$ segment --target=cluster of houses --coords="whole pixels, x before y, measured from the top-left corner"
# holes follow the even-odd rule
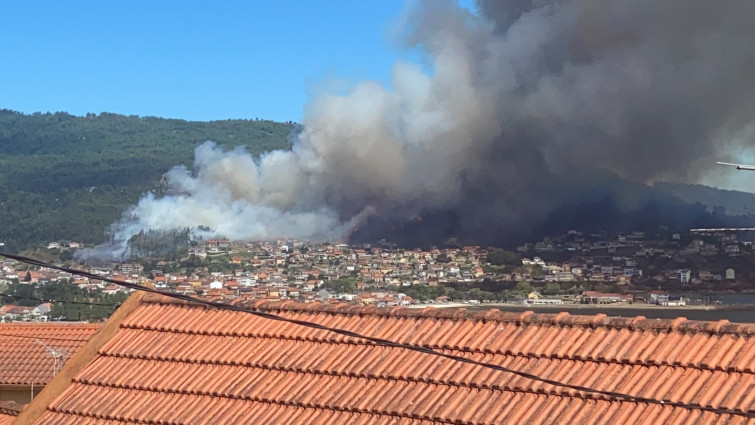
[[[611,240],[602,234],[592,234],[588,235],[582,232],[571,230],[567,234],[556,237],[547,237],[537,243],[527,243],[517,247],[519,252],[552,252],[565,251],[586,254],[604,250],[609,254],[614,254],[627,247],[636,247],[638,256],[658,255],[687,256],[693,255],[714,256],[723,254],[736,256],[742,254],[742,245],[751,246],[751,241],[738,241],[736,232],[717,231],[711,228],[708,232],[698,232],[693,234],[695,238],[686,243],[682,242],[682,235],[678,233],[672,234],[669,240],[661,238],[647,238],[645,232],[634,232],[624,235],[619,235]]]
[[[241,242],[226,240],[208,240],[190,247],[182,262],[187,265],[194,256],[196,267],[187,268],[165,261],[151,262],[149,271],[140,263],[123,263],[102,267],[89,267],[88,271],[110,278],[135,283],[152,282],[156,287],[211,299],[292,299],[302,302],[344,300],[390,306],[411,304],[419,302],[394,289],[416,285],[435,286],[477,282],[487,280],[513,282],[614,282],[620,285],[630,285],[637,281],[666,280],[695,283],[736,279],[732,267],[717,271],[683,269],[657,270],[650,277],[643,272],[645,260],[657,256],[678,258],[693,254],[738,256],[743,254],[735,235],[718,234],[716,244],[695,239],[683,245],[678,234],[669,241],[647,240],[642,232],[636,232],[609,240],[600,236],[571,231],[566,235],[516,247],[522,257],[522,266],[488,267],[487,260],[491,248],[476,246],[440,249],[400,249],[378,246],[284,240],[260,242]],[[117,285],[41,268],[30,270],[6,260],[0,271],[0,286],[11,282],[44,284],[67,278],[86,289],[114,293],[125,290]],[[0,312],[0,320],[44,320],[46,305],[31,308],[7,305]],[[629,302],[622,294],[597,295],[586,291],[580,298],[581,302],[598,303]],[[326,289],[325,282],[349,277],[355,284],[352,291]],[[569,261],[548,262],[541,259],[555,252],[569,253]],[[554,298],[533,296],[522,301],[532,304],[558,303]],[[51,242],[49,249],[74,249],[82,246],[77,243],[64,244]],[[673,305],[674,300],[651,300],[652,303]]]
[[[687,304],[687,300],[684,297],[671,295],[668,291],[650,291],[646,297],[642,297],[638,298],[631,294],[610,293],[597,291],[585,291],[579,295],[553,296],[544,296],[537,291],[532,291],[527,297],[522,299],[521,303],[525,305],[561,305],[566,303],[579,304],[597,304],[601,305],[612,304],[622,304],[627,305],[639,302],[667,307],[674,306],[683,306]]]
[[[180,275],[155,278],[167,282],[177,282],[184,289],[201,287],[205,289],[219,289],[220,284],[233,290],[236,282],[241,286],[279,287],[286,283],[293,283],[294,291],[309,292],[318,287],[320,281],[352,276],[360,282],[359,290],[417,285],[435,286],[448,284],[478,282],[486,280],[517,282],[521,281],[570,282],[586,281],[615,282],[623,286],[643,279],[666,280],[694,283],[735,279],[735,270],[730,267],[720,271],[681,269],[658,270],[651,277],[645,274],[642,265],[649,257],[658,256],[679,257],[696,246],[709,252],[713,249],[699,240],[693,240],[690,245],[676,250],[662,242],[646,241],[640,231],[611,241],[585,242],[560,242],[556,239],[518,247],[522,260],[522,267],[514,267],[505,272],[498,268],[486,268],[486,259],[491,248],[476,246],[422,250],[389,249],[384,247],[352,246],[345,244],[311,243],[292,241],[254,242],[207,241],[203,246],[193,247],[190,254],[202,258],[209,258],[225,253],[232,255],[230,262],[234,270],[230,276],[216,273],[219,281],[210,286],[200,279]],[[538,255],[538,251],[576,251],[575,243],[582,248],[567,262],[546,262]],[[732,235],[724,237],[727,255],[741,255],[740,251],[727,246],[739,247]],[[575,241],[585,237],[578,232],[572,232]],[[224,285],[222,278],[232,283]]]
[[[562,264],[551,263],[547,264],[536,256],[531,260],[525,257],[522,263],[539,266],[545,272],[542,280],[563,282],[574,281],[614,281],[621,285],[628,285],[638,281],[653,281],[657,282],[674,281],[696,285],[701,284],[735,280],[737,276],[734,267],[726,267],[719,270],[713,270],[702,267],[696,268],[674,268],[654,271],[652,275],[645,273],[643,264],[658,258],[673,259],[680,263],[696,257],[705,257],[732,258],[744,255],[751,250],[752,243],[748,241],[738,241],[736,232],[713,232],[697,234],[689,241],[683,242],[680,233],[673,234],[670,239],[648,239],[644,232],[635,232],[609,240],[600,234],[587,235],[576,231],[571,231],[564,235],[553,238],[548,238],[536,243],[528,243],[517,247],[517,251],[524,256],[534,255],[547,256],[555,253],[566,254],[572,259]]]
[[[4,289],[11,284],[36,284],[43,285],[63,281],[69,281],[87,290],[100,290],[105,293],[114,294],[120,292],[128,292],[130,291],[120,286],[100,281],[92,281],[88,279],[75,276],[69,273],[46,268],[39,268],[29,269],[24,265],[11,260],[6,260],[0,264],[0,322],[46,322],[51,320],[50,313],[54,303],[45,302],[32,306],[18,305],[14,303],[16,299],[12,297],[2,297]],[[104,272],[100,270],[99,273],[116,279],[127,280],[131,282],[143,282],[147,279],[115,272]]]
[[[48,321],[50,312],[52,308],[52,303],[42,303],[36,306],[21,306],[10,304],[0,305],[0,322],[28,321],[43,322]]]

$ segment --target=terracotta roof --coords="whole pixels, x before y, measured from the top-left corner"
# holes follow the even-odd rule
[[[462,309],[417,309],[258,302],[255,307],[281,316],[436,350],[521,371],[560,382],[665,401],[661,403],[639,402],[557,386],[506,372],[397,347],[386,347],[354,337],[243,313],[184,303],[148,295],[121,321],[113,335],[82,368],[72,374],[72,383],[59,394],[50,394],[50,402],[35,423],[110,425],[122,423],[186,424],[464,424],[679,424],[684,423],[753,424],[755,392],[755,325],[712,322],[595,316],[571,316],[567,314],[502,313],[496,310],[469,313]],[[726,413],[668,404],[678,402],[731,411]]]
[[[16,415],[12,415],[6,414],[1,411],[0,412],[0,425],[9,425],[16,419]]]
[[[8,425],[12,423],[16,418],[21,410],[26,406],[12,401],[0,401],[0,425]]]
[[[56,361],[44,345],[63,354],[64,359],[73,355],[76,350],[80,347],[101,327],[97,324],[75,323],[0,323],[0,385],[42,385],[47,383],[52,379]]]

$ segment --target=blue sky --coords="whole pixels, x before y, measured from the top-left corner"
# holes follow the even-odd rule
[[[0,107],[27,113],[65,111],[75,115],[108,112],[199,120],[234,118],[257,118],[299,121],[309,93],[332,78],[354,81],[369,79],[389,83],[391,66],[399,58],[411,58],[413,54],[401,50],[391,35],[391,29],[407,6],[405,0],[251,2],[247,1],[72,1],[9,2],[4,5],[0,23]]]

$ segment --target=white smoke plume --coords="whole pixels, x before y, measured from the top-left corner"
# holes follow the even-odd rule
[[[145,229],[191,228],[205,236],[244,240],[283,237],[306,239],[340,239],[371,216],[408,219],[428,211],[454,209],[470,232],[505,232],[507,227],[535,226],[533,219],[551,211],[568,195],[547,190],[577,172],[589,181],[591,170],[604,169],[642,184],[657,179],[693,181],[723,153],[745,148],[730,142],[751,129],[755,107],[755,37],[755,2],[712,2],[708,0],[547,0],[479,1],[479,16],[448,0],[427,0],[411,5],[401,21],[406,46],[423,49],[425,64],[396,62],[390,88],[375,82],[360,82],[347,95],[323,94],[307,105],[302,130],[290,151],[273,151],[256,159],[241,149],[225,151],[209,142],[197,148],[193,170],[178,166],[165,175],[171,194],[159,198],[147,194],[114,225],[115,243],[104,250],[124,253],[122,245],[132,235]]]

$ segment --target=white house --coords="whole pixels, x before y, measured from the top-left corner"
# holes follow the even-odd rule
[[[728,280],[734,280],[735,278],[735,270],[732,268],[727,268],[725,272],[725,278]]]

